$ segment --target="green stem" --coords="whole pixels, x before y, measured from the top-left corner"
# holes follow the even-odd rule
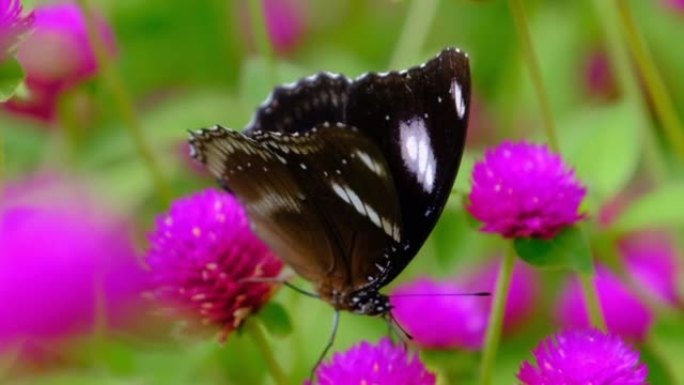
[[[76,118],[73,109],[73,102],[72,93],[66,92],[59,97],[57,108],[57,115],[63,132],[66,136],[68,148],[68,160],[71,164],[76,161],[78,148],[79,148],[81,132],[76,122]]]
[[[598,293],[595,284],[592,280],[593,276],[583,274],[579,272],[579,277],[585,302],[585,305],[588,311],[591,325],[603,331],[607,331],[607,325],[601,307]]]
[[[265,16],[262,0],[249,0],[249,10],[253,35],[259,52],[266,64],[266,75],[270,85],[275,86],[278,82],[278,77],[276,73],[274,54],[267,28],[267,22]]]
[[[407,17],[390,62],[390,69],[396,69],[410,65],[420,54],[420,51],[429,32],[432,23],[437,12],[438,4],[438,0],[413,0],[407,12]]]
[[[532,81],[542,112],[544,123],[544,129],[550,148],[555,152],[560,152],[560,147],[555,128],[550,102],[545,88],[539,63],[536,55],[534,49],[523,4],[520,0],[509,0],[509,6],[517,29],[526,63],[530,73]]]
[[[664,132],[680,161],[684,161],[684,128],[679,120],[676,110],[663,80],[658,71],[647,45],[639,31],[628,3],[624,0],[616,0],[615,4],[624,36],[644,81],[645,88],[653,103],[656,115],[663,126]]]
[[[101,71],[101,75],[113,98],[130,136],[139,155],[147,166],[161,199],[165,205],[169,203],[171,198],[170,188],[155,157],[151,148],[143,136],[143,130],[126,89],[116,70],[99,30],[93,11],[88,0],[77,0],[84,12],[87,26],[88,38],[93,47],[96,58]]]
[[[499,271],[496,283],[495,290],[491,312],[489,318],[480,370],[480,385],[490,385],[492,380],[494,365],[498,347],[502,331],[504,311],[512,277],[516,254],[512,243],[511,243],[504,258]]]
[[[600,20],[599,25],[603,27],[608,50],[613,68],[615,72],[622,91],[622,97],[625,103],[638,112],[639,125],[645,128],[651,126],[647,117],[647,102],[640,91],[639,80],[632,68],[628,50],[624,41],[621,36],[620,17],[617,7],[612,5],[614,1],[598,0],[593,0],[597,20]],[[655,130],[649,128],[644,134],[644,158],[651,175],[659,182],[667,179],[667,163],[658,148]]]
[[[264,333],[258,320],[253,317],[243,324],[246,332],[250,334],[264,358],[266,364],[274,381],[278,385],[287,385],[288,383],[287,377],[275,358]]]

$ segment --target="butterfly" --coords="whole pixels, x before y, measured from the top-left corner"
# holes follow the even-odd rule
[[[224,188],[233,193],[245,207],[255,232],[297,273],[314,285],[318,296],[337,309],[368,315],[387,315],[391,309],[389,298],[378,291],[396,277],[412,260],[434,227],[450,194],[464,149],[470,102],[470,77],[468,56],[458,49],[447,48],[422,65],[401,71],[365,74],[353,80],[340,74],[319,73],[289,85],[276,87],[243,131],[237,132],[217,126],[190,133],[191,155],[202,163]]]

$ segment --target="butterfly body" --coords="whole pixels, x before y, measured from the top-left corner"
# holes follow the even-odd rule
[[[337,309],[370,315],[386,314],[391,308],[389,299],[378,291],[402,271],[415,255],[431,231],[450,193],[462,155],[467,123],[470,86],[467,56],[456,49],[447,49],[422,66],[386,74],[368,74],[354,80],[338,75],[322,73],[288,86],[277,87],[242,134],[218,126],[191,134],[192,155],[205,165],[224,187],[235,194],[243,202],[256,233],[300,275],[312,283],[321,297]]]

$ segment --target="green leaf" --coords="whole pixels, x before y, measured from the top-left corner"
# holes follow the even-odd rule
[[[616,231],[624,232],[656,226],[661,226],[680,225],[684,224],[684,185],[680,182],[666,185],[642,197],[631,204],[617,220],[615,224]]]
[[[552,239],[547,240],[532,238],[519,238],[514,241],[515,250],[522,259],[533,266],[549,268],[569,268],[573,270],[588,274],[593,274],[593,259],[587,238],[583,234],[582,230],[576,227],[572,227],[564,230]]]
[[[625,103],[621,103],[604,107],[595,107],[571,113],[570,118],[559,124],[559,132],[563,146],[564,154],[575,169],[580,180],[587,185],[590,193],[598,197],[603,202],[611,198],[621,191],[632,178],[638,165],[641,143],[641,132],[640,119],[636,109]]]
[[[288,313],[281,304],[274,302],[270,302],[262,308],[257,315],[257,316],[271,335],[284,337],[292,333],[293,329],[292,323]]]
[[[24,78],[24,72],[21,66],[17,60],[13,58],[8,58],[1,62],[0,63],[0,102],[6,101],[13,96],[15,92],[22,82]]]

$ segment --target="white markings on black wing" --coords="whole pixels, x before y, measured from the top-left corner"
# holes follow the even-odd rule
[[[461,87],[458,81],[458,79],[454,78],[451,83],[450,92],[453,98],[458,116],[462,120],[464,116],[466,111],[466,106]]]
[[[429,134],[425,122],[422,118],[416,116],[408,121],[400,122],[399,129],[400,143],[402,144],[401,153],[402,158],[406,167],[414,176],[425,192],[430,193],[434,189],[435,175],[437,171],[437,166]]]
[[[278,171],[282,175],[284,170],[278,166],[284,159],[270,151],[260,143],[239,133],[221,128],[215,128],[198,133],[191,142],[193,151],[206,166],[209,172],[240,197],[247,202],[249,210],[258,212],[261,216],[269,216],[281,211],[287,211],[295,213],[302,211],[300,199],[301,191],[291,182],[284,178],[278,178]]]

